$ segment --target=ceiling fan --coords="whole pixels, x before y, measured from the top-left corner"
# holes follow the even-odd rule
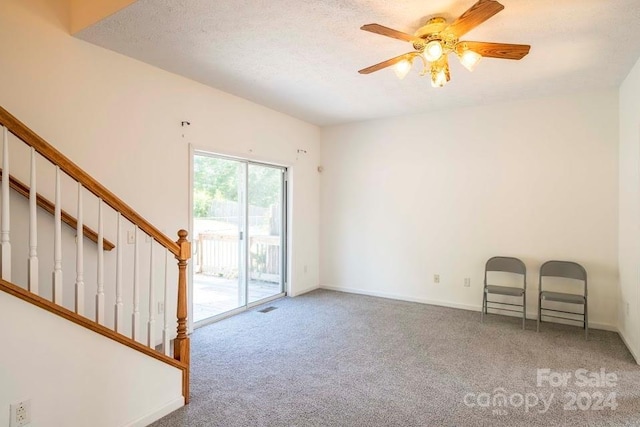
[[[450,74],[448,60],[448,54],[454,52],[459,58],[462,65],[471,72],[483,57],[519,60],[528,54],[530,49],[528,45],[468,41],[460,41],[461,37],[502,10],[505,6],[494,0],[480,0],[450,25],[443,17],[435,17],[430,19],[412,35],[377,24],[362,25],[361,29],[370,32],[412,43],[414,51],[392,58],[375,65],[359,70],[360,74],[368,74],[388,67],[393,65],[396,75],[401,79],[405,77],[410,70],[416,57],[421,59],[423,66],[421,75],[430,74],[433,87],[443,87],[450,79]]]

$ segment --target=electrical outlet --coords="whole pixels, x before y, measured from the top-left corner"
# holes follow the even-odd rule
[[[629,304],[630,303],[626,302],[626,315],[629,316]]]
[[[304,265],[304,273],[306,274],[308,271],[308,266],[306,265]]]
[[[31,422],[31,400],[25,400],[15,404],[10,404],[10,427],[19,427],[27,425]]]
[[[130,244],[135,244],[136,238],[136,234],[134,230],[128,230],[127,233],[127,243]]]
[[[164,302],[158,302],[158,314],[163,314],[164,312]]]
[[[469,278],[465,278],[464,281],[464,287],[470,287],[471,283],[471,279]]]
[[[434,274],[434,275],[433,279],[434,283],[439,284],[440,282],[440,275],[438,274]]]

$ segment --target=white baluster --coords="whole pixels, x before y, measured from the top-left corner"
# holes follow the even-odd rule
[[[140,329],[139,331],[140,323],[139,300],[139,256],[138,233],[138,227],[135,225],[134,234],[134,272],[133,295],[133,303],[132,326],[132,339],[136,340],[140,340]]]
[[[28,270],[28,287],[31,292],[37,294],[39,293],[39,267],[37,253],[37,201],[36,178],[36,150],[31,146],[31,160],[29,206],[30,215],[29,226],[29,247]]]
[[[117,218],[116,254],[116,294],[115,317],[115,331],[121,333],[123,332],[123,312],[122,281],[122,251],[121,228],[121,214],[118,211]]]
[[[85,304],[84,297],[84,282],[83,247],[84,237],[83,226],[82,185],[78,181],[78,194],[77,217],[76,244],[77,248],[76,255],[76,267],[75,310],[79,315],[84,315],[84,308]]]
[[[61,223],[61,193],[60,172],[60,168],[56,165],[55,188],[55,199],[54,222],[54,260],[53,283],[53,302],[62,305],[63,298],[62,267]]]
[[[150,247],[150,260],[149,293],[149,310],[148,329],[147,334],[148,340],[147,345],[152,348],[155,348],[155,310],[154,306],[155,302],[155,296],[153,266],[153,248],[154,240],[152,237]]]
[[[169,251],[165,250],[165,261],[164,282],[163,311],[164,320],[163,337],[163,349],[166,356],[171,356],[170,341],[169,317],[168,314],[169,313],[168,306],[168,275],[169,255]]]
[[[100,324],[104,324],[104,305],[105,307],[104,298],[104,255],[103,216],[103,203],[102,199],[98,199],[98,240],[97,244],[98,248],[97,271],[97,283],[96,306],[96,321]]]
[[[9,185],[10,181],[9,154],[9,139],[8,130],[5,126],[3,129],[3,159],[2,166],[3,170],[2,174],[3,176],[1,190],[2,188],[2,208],[0,226],[1,231],[0,242],[0,249],[1,255],[0,259],[1,277],[7,281],[11,281],[11,255],[10,232],[10,189]]]

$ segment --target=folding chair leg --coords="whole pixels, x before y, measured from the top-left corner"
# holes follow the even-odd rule
[[[585,297],[584,314],[584,322],[585,336],[585,340],[588,340],[588,319],[587,302]]]
[[[483,288],[483,299],[481,313],[481,323],[483,323],[484,318],[485,310],[487,295],[485,290]]]
[[[488,295],[489,294],[485,293],[485,306],[484,313],[487,314],[488,314]]]
[[[538,304],[538,308],[537,327],[537,332],[539,332],[540,325],[541,319],[541,305],[542,301],[541,296],[539,293]]]
[[[523,294],[523,314],[522,329],[525,330],[526,318],[526,294],[527,293]]]

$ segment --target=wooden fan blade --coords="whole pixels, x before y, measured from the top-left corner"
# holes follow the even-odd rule
[[[495,0],[480,0],[475,4],[462,15],[452,24],[444,31],[454,34],[456,37],[460,37],[487,20],[505,8],[504,6]]]
[[[369,74],[375,72],[393,65],[404,60],[410,60],[415,53],[407,53],[387,60],[372,66],[357,71],[361,74]]]
[[[415,36],[405,33],[374,23],[375,24],[367,24],[362,26],[361,30],[367,31],[389,37],[409,42],[413,42],[416,38]]]
[[[530,45],[511,44],[483,42],[464,41],[459,43],[468,49],[473,51],[485,57],[516,60],[520,60],[530,52]]]

